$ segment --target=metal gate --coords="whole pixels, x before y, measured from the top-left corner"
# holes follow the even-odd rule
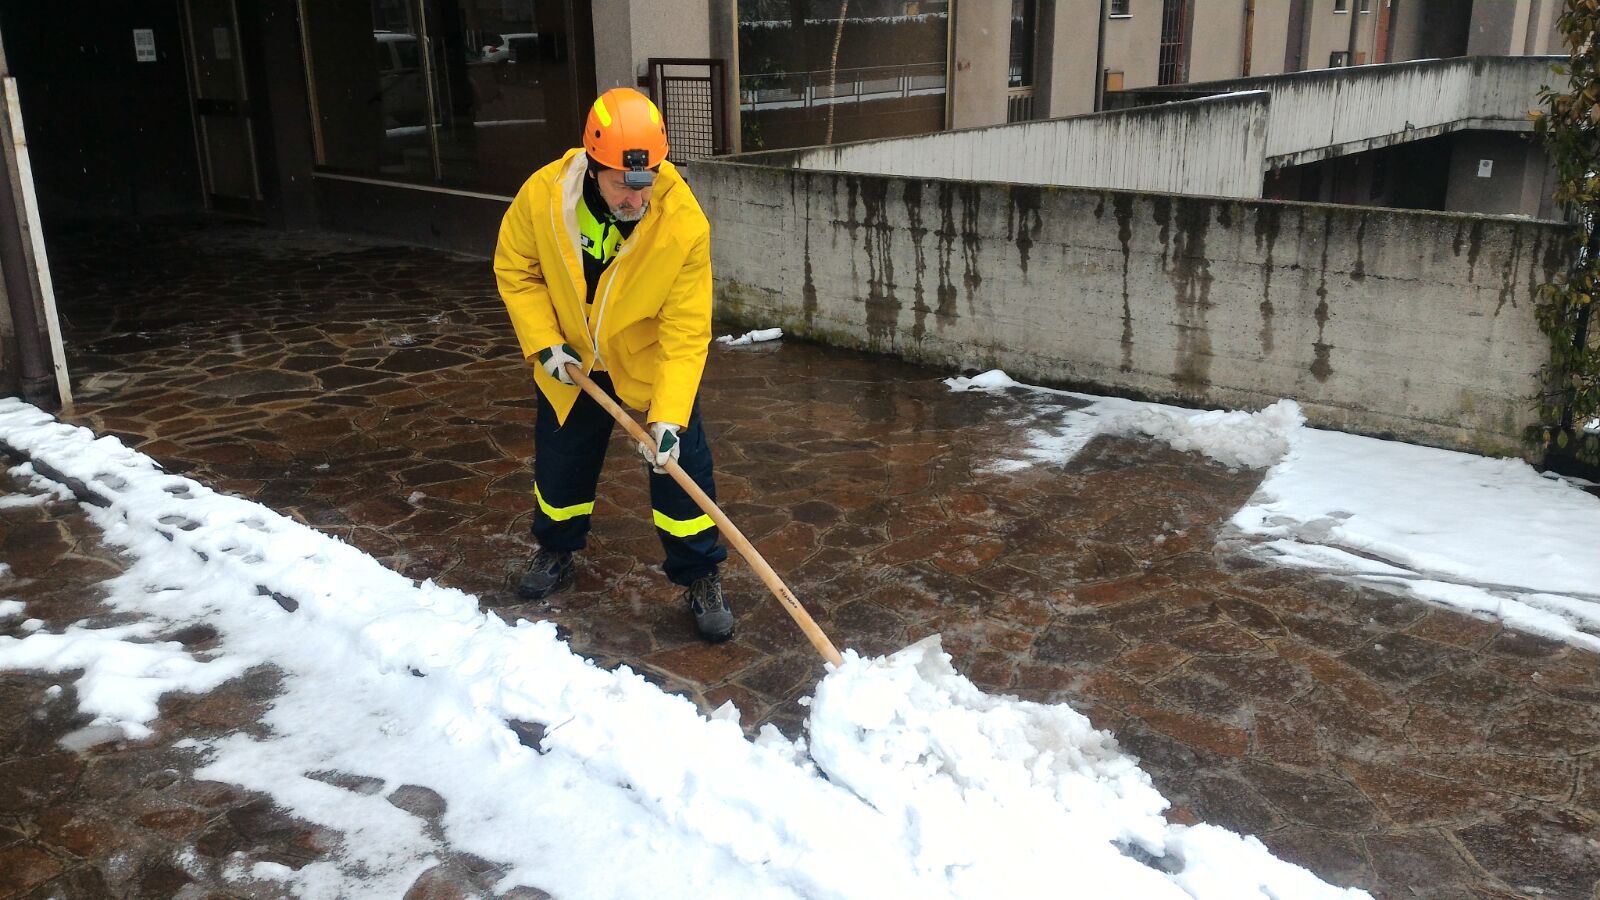
[[[729,153],[728,118],[726,104],[725,62],[721,59],[649,58],[649,75],[651,95],[661,110],[666,123],[670,148],[669,159],[679,162]]]

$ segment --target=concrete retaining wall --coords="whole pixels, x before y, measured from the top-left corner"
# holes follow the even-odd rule
[[[741,158],[769,165],[840,171],[1045,184],[1060,184],[1249,197],[1262,196],[1268,96],[1257,91],[1159,106],[1043,121],[994,126],[832,146],[747,155]]]
[[[1528,111],[1537,107],[1540,86],[1559,82],[1552,68],[1564,60],[1559,57],[1471,57],[1304,71],[1271,76],[1220,80],[1152,90],[1160,97],[1261,90],[1271,95],[1265,152],[1269,167],[1278,168],[1468,128],[1529,131]]]
[[[808,171],[709,161],[693,163],[689,179],[711,219],[718,315],[752,327],[778,325],[797,335],[953,368],[1000,366],[1021,379],[1081,385],[1191,404],[1259,408],[1283,396],[1297,399],[1315,424],[1483,452],[1516,454],[1547,345],[1532,316],[1533,292],[1563,266],[1569,248],[1559,225],[1462,215]]]

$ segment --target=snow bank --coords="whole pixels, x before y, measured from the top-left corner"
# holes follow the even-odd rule
[[[239,867],[235,873],[302,896],[399,895],[428,864],[435,846],[425,822],[389,801],[402,784],[431,789],[444,801],[436,822],[452,847],[508,866],[500,890],[527,883],[565,897],[990,897],[1022,887],[1054,895],[1067,883],[1103,897],[1350,897],[1268,854],[1259,842],[1210,827],[1168,826],[1160,814],[1165,802],[1111,737],[1071,710],[985,695],[954,671],[933,641],[884,659],[849,658],[817,687],[808,744],[768,732],[752,743],[731,720],[702,717],[686,699],[664,693],[626,668],[608,672],[571,653],[549,623],[504,623],[462,592],[404,579],[353,548],[258,506],[161,472],[147,457],[10,400],[0,402],[0,439],[107,502],[87,512],[135,561],[110,586],[112,607],[144,616],[149,625],[36,633],[0,644],[0,668],[115,664],[161,675],[147,690],[198,690],[254,666],[280,676],[280,692],[265,715],[266,737],[234,734],[192,745],[205,762],[197,774],[266,793],[293,813],[346,835],[336,857],[292,871]],[[203,619],[220,633],[208,663],[156,640],[163,629]],[[98,712],[108,726],[147,727],[154,709],[120,695]],[[329,773],[361,775],[379,786],[371,794],[335,786]],[[80,701],[108,676],[85,673]],[[539,734],[525,746],[510,721]]]

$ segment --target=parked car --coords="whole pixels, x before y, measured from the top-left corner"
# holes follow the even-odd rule
[[[564,44],[561,34],[520,33],[505,33],[491,36],[498,39],[487,43],[482,48],[484,62],[564,62]]]
[[[482,49],[484,62],[515,62],[512,40],[517,39],[537,38],[537,33],[512,33],[508,34],[492,34],[487,36],[486,42]]]

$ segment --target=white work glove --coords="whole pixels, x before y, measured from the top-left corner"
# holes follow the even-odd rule
[[[638,445],[640,454],[651,466],[654,472],[660,474],[665,472],[665,467],[668,463],[677,459],[680,452],[679,425],[661,422],[650,422],[648,427],[654,446],[642,442]]]
[[[567,385],[576,385],[565,368],[568,363],[575,364],[581,366],[581,361],[577,358],[576,351],[569,345],[564,343],[549,347],[539,352],[538,357],[540,364],[549,375]]]

